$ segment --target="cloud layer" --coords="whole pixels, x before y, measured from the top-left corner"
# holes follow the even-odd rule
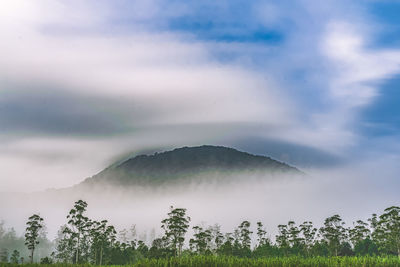
[[[208,143],[252,147],[252,141],[243,145],[243,140],[260,140],[257,144],[280,144],[281,149],[274,147],[276,156],[301,166],[305,162],[313,162],[312,155],[323,155],[327,162],[334,163],[347,159],[350,150],[361,154],[365,138],[358,130],[359,115],[363,108],[372,104],[380,93],[379,88],[382,83],[400,72],[400,50],[372,45],[379,29],[379,23],[374,21],[367,6],[347,1],[329,1],[319,4],[314,1],[300,1],[275,3],[267,1],[255,1],[251,3],[240,1],[133,1],[10,1],[0,4],[0,34],[3,40],[0,44],[0,148],[0,186],[3,191],[13,190],[24,191],[71,185],[99,171],[121,155],[144,150]],[[376,155],[391,156],[384,153],[386,144],[376,150]],[[265,145],[258,153],[271,154],[269,147]],[[296,160],[303,151],[310,159]],[[289,155],[293,149],[300,152]]]

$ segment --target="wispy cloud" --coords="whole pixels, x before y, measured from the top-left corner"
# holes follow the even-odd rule
[[[345,1],[326,1],[322,4],[309,1],[280,2],[206,1],[197,2],[185,1],[24,1],[4,1],[0,10],[0,33],[3,40],[0,44],[0,81],[2,85],[0,96],[1,149],[0,158],[7,159],[0,177],[21,177],[15,184],[8,178],[0,178],[1,187],[14,190],[24,185],[41,181],[37,187],[62,186],[74,183],[100,169],[120,154],[141,149],[207,143],[237,144],[241,140],[252,138],[277,142],[283,145],[334,154],[333,158],[343,156],[363,138],[355,128],[360,110],[373,102],[379,91],[379,84],[399,72],[400,51],[369,45],[376,33],[367,11],[362,5]],[[71,160],[53,162],[53,168],[48,169],[43,159],[53,153],[55,159],[68,155]],[[57,179],[52,178],[62,168],[64,176]],[[17,166],[22,164],[30,178]],[[32,155],[32,144],[39,144],[34,150]]]

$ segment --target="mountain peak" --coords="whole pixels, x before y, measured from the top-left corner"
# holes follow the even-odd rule
[[[139,155],[128,159],[119,164],[113,165],[96,175],[86,180],[85,183],[92,183],[98,181],[105,181],[110,183],[127,184],[146,184],[163,183],[179,179],[189,179],[189,177],[208,173],[234,173],[246,171],[262,171],[270,173],[285,172],[301,173],[298,169],[265,156],[254,155],[231,148],[222,146],[204,145],[200,146],[175,148],[174,150],[154,153],[153,155]]]

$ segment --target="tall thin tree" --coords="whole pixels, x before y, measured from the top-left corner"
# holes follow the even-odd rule
[[[178,257],[181,253],[184,241],[184,237],[187,231],[189,226],[190,218],[186,214],[186,209],[182,208],[176,208],[174,209],[171,205],[171,210],[168,214],[168,218],[162,220],[162,228],[165,232],[164,238],[170,245],[170,246],[174,251]]]
[[[64,233],[70,234],[70,237],[76,242],[75,251],[75,263],[79,263],[80,255],[81,251],[80,249],[83,244],[81,244],[83,238],[84,238],[88,231],[91,223],[88,217],[84,216],[84,212],[85,212],[87,207],[87,203],[82,200],[78,200],[70,211],[67,217],[69,227],[64,228]]]
[[[26,224],[27,226],[25,236],[25,244],[31,252],[30,258],[30,262],[33,263],[34,252],[36,247],[39,243],[38,236],[39,238],[39,232],[42,227],[43,229],[43,218],[38,215],[39,214],[35,214],[30,217],[29,217],[27,222]]]

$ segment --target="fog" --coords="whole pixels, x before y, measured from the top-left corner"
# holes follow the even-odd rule
[[[120,230],[135,224],[139,235],[150,234],[153,228],[160,235],[160,221],[166,216],[170,206],[186,208],[191,219],[191,226],[201,223],[221,225],[224,232],[230,232],[243,220],[251,220],[253,229],[257,220],[264,223],[271,237],[275,235],[278,224],[311,220],[318,226],[329,216],[339,213],[348,224],[358,219],[365,219],[389,206],[400,204],[399,188],[400,154],[398,120],[386,123],[385,113],[375,112],[372,119],[364,114],[365,109],[375,106],[379,97],[389,94],[382,86],[400,73],[400,50],[396,47],[379,44],[385,29],[376,14],[361,4],[347,1],[325,1],[321,4],[309,0],[291,1],[250,1],[245,5],[240,1],[91,1],[55,1],[3,0],[0,10],[0,84],[0,219],[22,235],[28,216],[39,212],[47,225],[49,239],[53,239],[76,200],[82,199],[88,202],[87,216],[94,219],[107,219]],[[276,175],[272,177],[256,173],[238,174],[227,177],[196,177],[187,182],[148,188],[119,188],[102,185],[91,189],[74,186],[108,166],[135,153],[203,144],[225,145],[254,154],[270,156],[300,168],[306,176]],[[392,115],[398,111],[398,105],[394,98],[385,108]],[[279,40],[259,40],[258,36],[268,34],[272,31]]]
[[[139,237],[150,243],[155,228],[155,236],[160,235],[161,220],[167,216],[170,206],[186,208],[191,220],[191,226],[198,224],[205,224],[209,225],[220,224],[222,232],[230,232],[244,220],[250,220],[254,231],[257,220],[263,222],[271,238],[275,236],[278,224],[283,224],[291,220],[301,223],[307,220],[313,221],[319,227],[326,217],[339,213],[349,226],[357,219],[366,220],[373,213],[381,213],[384,208],[400,203],[397,191],[398,183],[395,178],[398,171],[386,167],[394,165],[387,159],[350,166],[344,166],[327,169],[306,169],[306,175],[263,175],[259,173],[231,175],[225,178],[209,176],[192,178],[190,182],[153,187],[145,187],[119,188],[103,185],[90,189],[80,187],[32,193],[2,193],[0,197],[0,219],[4,219],[7,227],[15,227],[18,233],[22,233],[27,218],[33,213],[40,213],[45,220],[48,230],[48,238],[53,239],[60,226],[66,223],[66,216],[76,200],[82,199],[88,202],[87,215],[93,219],[106,219],[119,230],[128,229],[135,223]]]
[[[364,107],[372,106],[381,92],[380,84],[400,72],[400,53],[396,47],[374,47],[375,30],[380,28],[364,8],[348,1],[328,1],[319,5],[312,1],[275,2],[253,1],[244,8],[240,1],[223,4],[213,1],[174,3],[165,0],[155,1],[55,1],[4,1],[0,13],[0,33],[4,41],[0,43],[0,79],[1,83],[0,100],[0,191],[27,191],[70,186],[113,162],[113,158],[132,151],[208,143],[236,145],[238,138],[245,148],[257,138],[269,140],[269,144],[279,144],[276,152],[283,155],[282,146],[297,149],[300,159],[307,153],[343,155],[350,149],[363,153],[361,139],[376,142],[377,137],[360,131],[361,126],[391,129],[392,125],[373,124],[361,116]],[[257,35],[262,28],[277,30],[282,39],[277,43],[242,40],[243,35]],[[215,36],[209,40],[198,29],[167,27],[189,18],[188,25],[197,25],[200,20],[213,27],[204,32]],[[227,32],[239,38],[230,42],[225,39]],[[393,141],[385,145],[384,150],[393,147]],[[256,142],[256,147],[263,147],[261,142]],[[393,138],[398,141],[398,131]],[[267,148],[263,153],[270,156]],[[314,164],[317,160],[307,160]]]

